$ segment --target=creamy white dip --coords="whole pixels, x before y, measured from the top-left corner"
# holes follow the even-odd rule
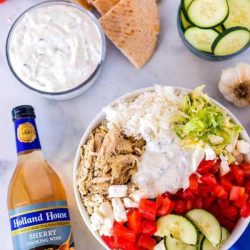
[[[22,16],[14,28],[9,43],[9,58],[14,70],[21,80],[30,86],[36,89],[47,92],[59,92],[71,89],[82,83],[90,77],[97,67],[101,60],[102,52],[102,41],[100,32],[96,24],[89,16],[79,9],[72,6],[68,6],[60,4],[54,4],[52,5],[42,5],[31,10]]]
[[[176,91],[170,87],[156,86],[154,92],[146,92],[133,99],[127,99],[105,109],[107,121],[110,127],[114,124],[120,127],[127,136],[133,136],[137,138],[143,138],[146,142],[146,148],[141,161],[138,171],[134,176],[133,180],[138,187],[142,196],[146,198],[154,198],[159,194],[167,192],[174,193],[181,188],[186,189],[189,185],[189,177],[197,168],[199,164],[204,157],[204,150],[200,147],[193,149],[184,149],[180,144],[180,140],[171,127],[171,118],[179,111],[178,107],[185,93]]]
[[[204,157],[204,151],[202,148],[190,149],[184,149],[178,144],[178,140],[173,140],[170,144],[168,139],[167,141],[166,139],[164,148],[159,147],[158,150],[150,150],[150,146],[148,145],[144,154],[143,155],[142,160],[137,173],[134,176],[133,180],[139,188],[140,192],[143,197],[150,198],[154,198],[161,194],[166,192],[175,193],[182,188],[185,190],[189,185],[189,176],[196,171],[197,167],[201,161]]]

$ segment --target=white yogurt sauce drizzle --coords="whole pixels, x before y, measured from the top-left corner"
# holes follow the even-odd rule
[[[101,60],[102,46],[101,34],[93,20],[79,9],[70,6],[58,5],[47,5],[36,8],[26,13],[17,24],[13,31],[9,46],[9,57],[13,68],[21,79],[33,88],[47,92],[61,92],[75,87],[88,79],[97,67]]]
[[[167,140],[162,140],[160,144],[157,145],[158,141],[154,141],[148,142],[146,149],[143,155],[142,160],[137,173],[134,176],[133,180],[137,185],[143,197],[150,198],[154,198],[161,194],[167,192],[171,193],[175,193],[181,188],[186,189],[189,185],[189,177],[192,173],[196,171],[197,167],[201,161],[204,157],[204,151],[202,148],[190,149],[183,149],[179,144],[179,139],[172,134],[172,140],[166,139]]]

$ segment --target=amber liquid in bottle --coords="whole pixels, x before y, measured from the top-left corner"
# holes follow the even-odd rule
[[[72,239],[70,221],[67,206],[65,190],[60,179],[53,169],[48,165],[43,156],[36,127],[34,109],[30,106],[20,106],[14,109],[13,119],[15,123],[16,136],[18,157],[16,169],[9,185],[8,196],[8,206],[10,217],[12,237],[15,250],[48,250],[57,249],[61,250],[74,249],[74,243]]]
[[[52,168],[47,164],[43,157],[41,150],[32,150],[28,152],[20,153],[18,157],[17,167],[11,180],[8,191],[8,208],[9,210],[28,205],[38,203],[55,201],[62,200],[66,200],[66,196],[64,188],[59,178]]]

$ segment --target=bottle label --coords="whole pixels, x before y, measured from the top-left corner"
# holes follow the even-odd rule
[[[19,153],[24,151],[37,149],[41,149],[40,141],[39,138],[36,127],[35,120],[34,118],[22,118],[24,119],[16,120],[15,123],[15,132],[16,138],[17,152]]]
[[[71,231],[71,227],[69,214],[66,201],[60,201],[56,202],[52,202],[35,204],[14,209],[9,211],[12,237],[14,249],[17,250],[43,250],[47,249],[52,250],[58,249],[59,250],[75,250]]]

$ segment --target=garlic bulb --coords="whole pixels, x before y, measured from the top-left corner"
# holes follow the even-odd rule
[[[250,105],[250,65],[242,63],[240,64],[239,64],[235,67],[228,68],[224,70],[223,70],[219,84],[219,89],[226,99],[234,104],[239,107],[242,107]]]

